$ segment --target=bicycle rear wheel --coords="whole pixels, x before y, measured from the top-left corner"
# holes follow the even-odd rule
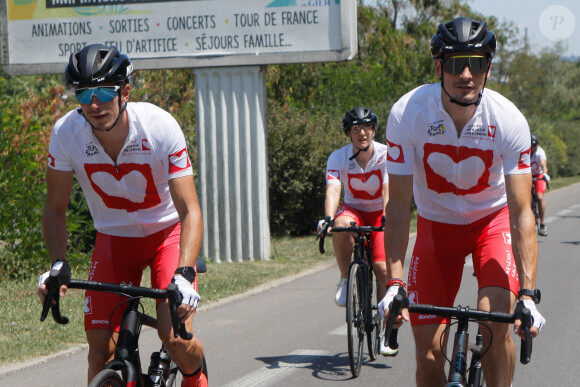
[[[377,359],[379,350],[380,343],[381,319],[378,313],[377,302],[376,281],[372,274],[372,270],[369,269],[368,281],[369,291],[368,296],[369,300],[366,302],[365,313],[364,313],[366,321],[365,326],[367,338],[367,344],[370,360],[373,361]]]
[[[346,312],[349,360],[351,371],[354,378],[359,376],[362,362],[364,331],[364,322],[363,313],[364,309],[363,290],[363,274],[360,265],[354,264],[350,267],[348,283]]]
[[[93,379],[89,385],[89,387],[121,387],[125,385],[120,374],[116,371],[112,369],[104,369],[97,374]]]

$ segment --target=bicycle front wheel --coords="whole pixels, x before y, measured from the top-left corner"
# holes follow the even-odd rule
[[[99,372],[93,379],[89,385],[89,387],[121,387],[125,385],[120,374],[116,371],[112,369],[106,369]]]
[[[347,299],[346,312],[348,344],[348,349],[350,366],[353,377],[359,377],[362,361],[364,334],[364,321],[363,314],[364,310],[363,289],[363,274],[360,265],[354,263],[350,268],[348,282]]]

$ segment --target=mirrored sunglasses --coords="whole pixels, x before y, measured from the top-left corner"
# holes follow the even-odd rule
[[[465,66],[468,66],[473,76],[483,71],[487,70],[489,62],[487,57],[483,56],[451,56],[443,61],[443,71],[450,74],[459,75],[464,71]]]
[[[84,104],[90,104],[94,94],[100,102],[105,103],[110,101],[114,99],[117,95],[118,90],[122,87],[118,86],[101,86],[103,87],[84,88],[80,88],[75,90],[75,96],[79,103]]]

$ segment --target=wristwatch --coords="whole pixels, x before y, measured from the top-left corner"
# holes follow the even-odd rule
[[[518,293],[518,299],[522,296],[527,296],[532,297],[533,300],[535,304],[539,304],[541,299],[541,293],[539,289],[520,289]]]
[[[177,268],[174,274],[183,276],[185,279],[192,283],[195,281],[196,277],[196,273],[194,268],[190,266],[184,266],[186,267],[181,267]]]

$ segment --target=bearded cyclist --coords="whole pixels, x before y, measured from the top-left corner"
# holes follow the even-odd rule
[[[53,269],[71,275],[66,261],[67,239],[66,213],[72,191],[74,175],[80,184],[93,219],[97,234],[89,271],[89,281],[139,284],[144,268],[151,266],[152,287],[165,289],[173,281],[184,298],[177,312],[185,326],[191,328],[198,300],[195,265],[202,239],[202,219],[185,140],[179,125],[169,113],[149,103],[130,103],[132,64],[128,57],[114,47],[92,44],[72,54],[65,72],[67,81],[73,86],[80,108],[72,110],[56,122],[51,135],[46,175],[47,196],[43,217],[43,233]],[[113,358],[122,312],[118,310],[109,322],[112,310],[123,299],[116,294],[87,291],[85,297],[85,330],[89,347],[88,362],[88,383]],[[172,325],[168,303],[157,302],[158,335],[183,373],[182,386],[207,386],[207,376],[202,372],[203,346],[195,336],[191,341],[173,338]],[[47,294],[45,282],[48,272],[40,276],[38,292],[42,302]],[[64,296],[67,288],[63,284],[59,295]],[[112,338],[109,330],[109,325],[116,329]]]
[[[410,205],[413,196],[418,210],[417,235],[407,278],[409,302],[453,307],[460,285],[466,257],[471,254],[478,283],[477,309],[510,313],[518,299],[518,309],[525,305],[532,313],[534,324],[531,331],[534,338],[546,322],[535,306],[541,299],[536,287],[537,243],[531,206],[530,133],[526,119],[510,101],[496,92],[484,88],[491,71],[491,63],[496,50],[496,38],[485,22],[460,17],[440,25],[431,42],[431,51],[439,83],[421,86],[406,94],[393,106],[387,123],[386,138],[388,147],[389,199],[386,208],[385,242],[388,280],[386,296],[378,306],[388,318],[390,302],[397,293],[406,294],[403,267],[409,237]],[[445,358],[440,349],[440,337],[447,343],[446,329],[447,319],[429,315],[410,315],[405,307],[395,324],[410,320],[416,346],[416,385],[421,386],[443,386],[446,381],[444,369]],[[510,387],[514,373],[516,349],[507,324],[491,323],[492,341],[487,330],[483,330],[485,342],[491,343],[482,364],[487,385]],[[514,325],[515,332],[522,337],[521,321],[517,319]]]
[[[328,159],[326,170],[326,181],[325,216],[331,218],[335,227],[349,227],[353,221],[359,226],[380,226],[388,196],[388,180],[386,170],[386,155],[387,147],[383,144],[374,141],[377,123],[377,117],[371,109],[360,106],[346,112],[342,122],[342,128],[351,143],[333,152]],[[347,285],[347,277],[354,245],[354,237],[349,233],[334,233],[333,238],[333,246],[340,274],[340,278],[335,296],[335,303],[341,307],[346,307]],[[378,300],[385,295],[386,273],[383,232],[371,232],[372,266],[377,278]],[[381,353],[391,353],[384,346],[384,340],[381,340]],[[342,185],[344,185],[344,202],[340,204]],[[324,220],[320,220],[318,230],[323,227]]]

